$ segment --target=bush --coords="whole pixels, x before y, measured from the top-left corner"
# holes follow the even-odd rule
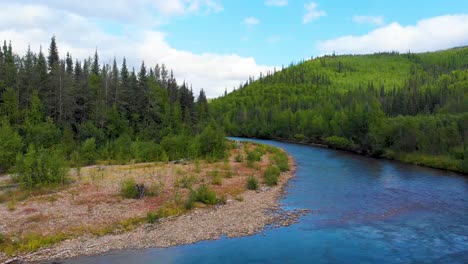
[[[206,127],[198,137],[199,146],[200,150],[200,154],[204,157],[211,158],[217,160],[224,159],[227,147],[226,144],[226,140],[221,130],[215,128],[211,123],[210,125]]]
[[[96,142],[95,138],[89,138],[84,142],[80,148],[79,153],[80,160],[82,165],[91,165],[95,163],[97,159]]]
[[[187,209],[191,209],[196,201],[204,204],[213,205],[218,203],[218,200],[216,196],[216,193],[212,190],[206,185],[202,185],[196,189],[191,191],[189,197],[187,201],[186,206]]]
[[[131,149],[132,145],[132,141],[129,135],[127,134],[123,134],[125,135],[121,135],[118,139],[114,141],[112,145],[113,147],[113,159],[119,162],[120,163],[128,163],[133,157]]]
[[[120,192],[123,197],[129,199],[135,199],[139,198],[139,193],[136,187],[137,184],[136,183],[133,179],[129,179],[124,181],[121,183],[121,190]]]
[[[161,146],[156,143],[152,141],[137,141],[132,143],[132,151],[137,162],[152,162],[161,161],[166,162],[168,161],[168,157],[164,150]]]
[[[24,187],[31,188],[38,186],[42,186],[58,184],[64,184],[66,179],[67,169],[63,154],[60,150],[52,149],[46,149],[42,148],[36,149],[35,145],[30,145],[26,154],[17,154],[16,171],[15,179]]]
[[[265,183],[269,186],[277,185],[280,174],[280,169],[275,165],[270,165],[266,170],[264,173],[264,175]]]
[[[238,153],[235,157],[235,161],[240,163],[241,162],[243,161],[243,157],[242,154]]]
[[[252,163],[257,161],[261,161],[263,154],[263,153],[260,148],[257,148],[252,151],[247,153],[247,158],[248,162],[252,162]]]
[[[158,214],[157,214],[154,212],[148,212],[146,218],[147,223],[153,224],[154,223],[159,219]]]
[[[275,163],[279,168],[281,171],[282,172],[288,171],[289,169],[289,164],[288,155],[284,152],[280,151],[282,152],[275,153],[273,157],[273,159]]]
[[[258,181],[254,176],[249,176],[247,180],[247,188],[250,190],[258,190],[259,186]]]
[[[16,156],[22,147],[22,140],[19,134],[10,126],[8,122],[3,122],[0,127],[0,172],[5,171],[15,164]]]
[[[189,150],[191,138],[187,136],[180,134],[182,135],[169,135],[163,138],[160,144],[164,150],[170,160],[177,160],[190,157],[190,152]]]

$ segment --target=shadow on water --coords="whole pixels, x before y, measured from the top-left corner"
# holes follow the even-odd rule
[[[286,209],[306,208],[312,210],[310,214],[303,216],[297,224],[282,228],[268,228],[259,234],[249,237],[216,240],[165,249],[152,249],[129,251],[119,251],[99,256],[77,258],[65,261],[65,263],[468,263],[468,187],[467,178],[462,175],[384,160],[373,159],[344,152],[273,141],[251,140],[257,142],[278,146],[289,152],[295,158],[297,165],[296,176],[288,185],[285,196],[281,201],[282,207]]]

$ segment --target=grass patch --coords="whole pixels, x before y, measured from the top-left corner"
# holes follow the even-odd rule
[[[191,189],[193,185],[194,184],[198,181],[196,177],[192,175],[190,176],[185,175],[180,178],[177,178],[174,184],[174,186],[178,188],[182,188]]]
[[[245,201],[244,200],[244,197],[241,195],[237,195],[236,197],[235,195],[235,200],[241,202]]]
[[[273,186],[278,184],[278,180],[281,172],[277,165],[270,165],[265,171],[263,176],[264,176],[265,183],[269,186]]]
[[[227,178],[232,178],[233,176],[233,175],[232,171],[229,170],[224,172],[224,177]]]
[[[241,153],[238,153],[235,157],[235,161],[239,163],[243,162],[244,157],[243,156]]]
[[[162,192],[164,188],[164,183],[162,182],[158,182],[160,183],[156,183],[152,184],[149,188],[148,187],[145,193],[146,196],[153,197],[159,196]]]
[[[21,237],[7,237],[3,235],[0,235],[0,251],[4,252],[6,255],[11,256],[18,254],[20,252],[32,252],[36,251],[41,248],[50,246],[65,240],[71,236],[60,233],[59,234],[49,235],[45,236],[37,234],[27,234]]]
[[[11,200],[7,203],[7,207],[10,212],[15,210],[16,208],[16,202],[15,200]]]
[[[220,173],[221,172],[217,170],[213,170],[208,173],[209,176],[210,174],[212,181],[210,182],[214,185],[216,185],[221,186],[223,181],[222,177]]]
[[[254,176],[249,176],[247,180],[247,189],[252,190],[258,190],[259,186],[258,181]]]
[[[158,217],[157,213],[153,212],[148,212],[146,218],[146,222],[151,224],[155,223],[158,219]]]

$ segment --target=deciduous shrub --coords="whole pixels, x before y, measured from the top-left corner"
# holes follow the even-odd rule
[[[226,140],[222,131],[218,129],[212,124],[208,125],[198,137],[198,141],[200,150],[200,154],[204,157],[211,158],[217,160],[223,159],[226,154],[227,145],[226,144]]]
[[[63,153],[59,150],[55,149],[45,149],[41,147],[37,149],[34,145],[30,145],[26,154],[18,154],[16,164],[16,173],[15,178],[23,187],[30,188],[41,186],[57,184],[64,184],[65,182],[68,169],[65,162]]]

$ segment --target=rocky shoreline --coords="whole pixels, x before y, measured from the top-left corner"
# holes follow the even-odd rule
[[[96,255],[116,250],[141,249],[155,247],[170,247],[179,245],[190,244],[205,240],[215,240],[223,236],[232,237],[249,236],[257,233],[268,225],[275,227],[287,226],[297,221],[299,216],[308,212],[304,210],[292,212],[286,212],[280,209],[278,202],[284,192],[284,188],[289,180],[293,177],[295,168],[294,162],[290,157],[291,170],[282,174],[278,185],[273,187],[264,187],[257,191],[248,191],[243,194],[243,201],[233,200],[228,200],[227,204],[208,208],[197,208],[181,216],[166,218],[155,224],[145,224],[131,231],[119,234],[112,234],[98,237],[89,235],[67,240],[48,248],[44,248],[30,254],[22,255],[4,262],[9,263],[39,262],[72,258],[74,257]]]

